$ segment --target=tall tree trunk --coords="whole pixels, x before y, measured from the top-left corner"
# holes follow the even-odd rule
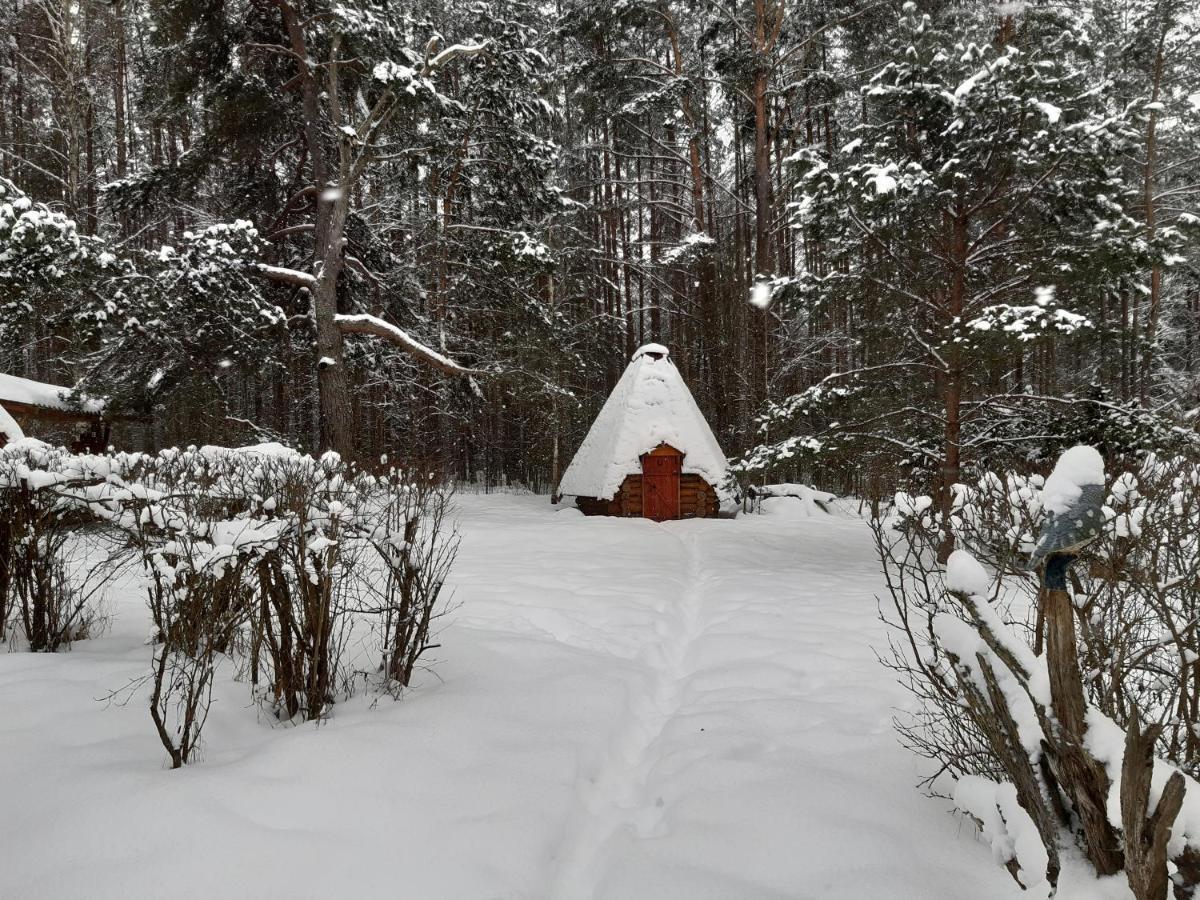
[[[311,291],[316,329],[315,351],[317,368],[319,448],[350,456],[353,450],[349,386],[344,364],[343,337],[337,325],[337,284],[344,262],[343,237],[349,202],[344,185],[332,183],[321,126],[321,85],[309,64],[301,62],[303,125],[313,181],[318,190],[315,227],[316,283]],[[281,12],[291,47],[299,60],[308,60],[307,45],[297,11],[288,0],[275,0]],[[328,96],[329,102],[336,103],[337,97]]]
[[[112,83],[114,110],[114,142],[116,153],[116,180],[123,180],[128,175],[128,148],[125,86],[126,82],[127,60],[125,35],[124,0],[115,0],[112,6],[116,46],[113,61]],[[128,214],[122,211],[119,215],[121,234],[125,237],[129,232]]]
[[[755,211],[755,275],[760,277],[772,274],[772,261],[770,227],[772,214],[770,152],[767,93],[768,74],[765,68],[765,61],[760,61],[760,67],[755,74],[753,86],[755,129],[754,169]]]
[[[1153,67],[1151,103],[1147,124],[1145,153],[1146,159],[1143,174],[1143,185],[1144,211],[1147,241],[1154,242],[1156,235],[1156,203],[1154,193],[1157,158],[1157,137],[1156,130],[1158,118],[1157,104],[1163,75],[1164,47],[1167,28],[1165,21],[1161,26]],[[1156,339],[1162,292],[1162,274],[1160,266],[1156,265],[1151,268],[1149,305],[1140,370],[1139,386],[1141,396],[1145,398],[1149,390],[1154,357],[1153,343]]]
[[[943,438],[943,461],[939,491],[939,508],[941,512],[943,533],[939,554],[940,561],[945,562],[954,548],[954,537],[951,528],[951,517],[953,501],[953,486],[961,480],[961,412],[964,382],[964,363],[959,344],[954,342],[946,352],[943,380],[944,431]],[[951,264],[949,292],[947,298],[946,318],[952,322],[962,320],[966,299],[966,272],[968,245],[968,219],[957,210],[951,224]]]

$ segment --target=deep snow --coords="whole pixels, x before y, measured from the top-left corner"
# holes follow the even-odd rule
[[[442,633],[437,668],[400,702],[361,697],[337,706],[327,724],[273,728],[225,669],[199,765],[167,771],[141,693],[123,706],[97,701],[146,670],[148,616],[136,594],[115,598],[111,634],[59,655],[0,654],[0,898],[331,898],[380,896],[426,900],[773,900],[809,898],[1007,899],[1021,895],[970,825],[913,789],[920,766],[896,743],[889,717],[904,697],[870,649],[881,637],[872,596],[880,587],[866,526],[851,517],[768,515],[671,523],[583,517],[573,510],[557,512],[542,497],[461,496],[464,543],[454,578],[457,608]],[[1093,888],[1059,897],[1099,897]]]

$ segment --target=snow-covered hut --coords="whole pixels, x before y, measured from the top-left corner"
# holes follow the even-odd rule
[[[97,451],[103,450],[109,439],[109,427],[103,419],[104,401],[89,399],[76,403],[68,399],[72,389],[7,374],[0,372],[0,448],[7,443],[21,439],[32,422],[87,426],[75,442],[74,449]]]
[[[607,400],[561,480],[558,494],[574,497],[584,514],[641,517],[662,520],[715,516],[730,499],[726,490],[727,460],[667,350],[657,343],[640,347]]]

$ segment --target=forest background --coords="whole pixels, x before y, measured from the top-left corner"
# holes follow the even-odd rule
[[[0,370],[107,396],[125,447],[277,441],[366,460],[384,455],[433,467],[453,478],[550,490],[636,346],[664,342],[743,477],[815,481],[834,490],[878,496],[910,482],[950,503],[951,487],[985,468],[1042,466],[1064,446],[1090,442],[1110,455],[1195,451],[1200,386],[1200,19],[1193,4],[1174,0],[1068,0],[1060,3],[645,0],[334,2],[327,0],[13,0],[0,10]]]

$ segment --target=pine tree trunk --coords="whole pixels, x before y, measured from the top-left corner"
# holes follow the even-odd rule
[[[961,480],[961,407],[963,398],[964,364],[959,344],[955,343],[947,350],[946,367],[943,377],[944,433],[943,438],[943,461],[939,494],[939,506],[942,518],[943,537],[939,553],[940,561],[945,562],[954,548],[954,537],[951,528],[951,517],[953,502],[953,486]],[[958,214],[952,222],[952,267],[947,307],[947,319],[951,321],[961,320],[966,303],[966,261],[968,245],[968,220]]]
[[[772,275],[772,259],[770,237],[771,203],[771,179],[767,100],[768,74],[765,68],[765,61],[760,60],[754,79],[753,88],[755,127],[754,178],[755,198],[755,276]]]
[[[125,86],[127,59],[124,27],[124,0],[116,0],[112,5],[116,38],[112,84],[114,111],[114,142],[116,153],[116,180],[124,179],[128,173],[128,150],[125,97]],[[122,211],[119,215],[122,235],[128,234],[128,215]]]
[[[1143,189],[1144,211],[1147,241],[1153,242],[1156,237],[1156,201],[1154,192],[1157,161],[1157,131],[1158,111],[1154,105],[1159,98],[1163,72],[1163,58],[1166,29],[1164,24],[1159,36],[1152,78],[1151,108],[1147,119],[1146,142],[1146,158],[1143,175]],[[1156,338],[1162,293],[1162,270],[1156,265],[1151,268],[1149,305],[1142,357],[1139,384],[1140,394],[1144,399],[1149,391],[1154,360],[1154,342]]]

